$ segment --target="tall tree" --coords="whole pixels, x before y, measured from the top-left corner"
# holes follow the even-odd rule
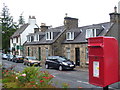
[[[19,27],[24,24],[25,24],[25,21],[23,15],[23,11],[19,17],[19,21],[18,19],[19,23],[19,25],[18,23]]]
[[[16,31],[17,27],[17,25],[15,25],[14,21],[13,23],[13,17],[11,16],[10,15],[8,7],[4,4],[3,3],[3,7],[1,15],[3,17],[1,18],[2,24],[2,49],[4,49],[6,53],[9,49],[10,47],[10,36]]]

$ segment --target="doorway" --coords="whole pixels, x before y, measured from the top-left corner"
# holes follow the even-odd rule
[[[41,47],[38,47],[38,58],[40,62],[41,59]]]
[[[76,66],[80,66],[80,49],[79,48],[75,48],[75,56]]]

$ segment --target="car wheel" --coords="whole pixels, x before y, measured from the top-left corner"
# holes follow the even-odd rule
[[[14,62],[14,59],[12,59],[12,62]]]
[[[63,69],[63,67],[61,66],[59,66],[59,70],[62,71]]]
[[[49,69],[49,65],[47,63],[45,66],[46,69]]]
[[[15,60],[15,64],[16,63],[19,61]]]
[[[29,64],[28,62],[28,66],[31,66],[30,62]]]
[[[27,63],[23,62],[24,65],[27,65],[25,64]]]

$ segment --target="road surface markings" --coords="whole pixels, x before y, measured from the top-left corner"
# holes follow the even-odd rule
[[[77,80],[77,82],[83,83],[86,84],[90,84],[87,82]]]

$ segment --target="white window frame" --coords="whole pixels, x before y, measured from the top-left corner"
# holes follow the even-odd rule
[[[86,32],[86,38],[92,37],[96,37],[96,29],[87,29]]]
[[[30,38],[31,40],[30,36],[27,36],[27,41],[30,42],[31,41]]]
[[[34,36],[32,36],[30,36],[30,42],[33,42],[35,40]],[[32,37],[33,37],[33,41],[32,38]]]
[[[53,40],[53,32],[46,32],[46,40]]]
[[[49,50],[50,49],[46,48],[46,59],[49,55]]]
[[[74,32],[67,32],[66,35],[66,40],[74,40]]]
[[[70,52],[70,48],[66,48],[66,55],[67,59],[70,59],[71,53]]]
[[[39,34],[37,34],[36,37],[36,41],[39,41]]]
[[[36,35],[34,35],[34,41],[37,41]]]

